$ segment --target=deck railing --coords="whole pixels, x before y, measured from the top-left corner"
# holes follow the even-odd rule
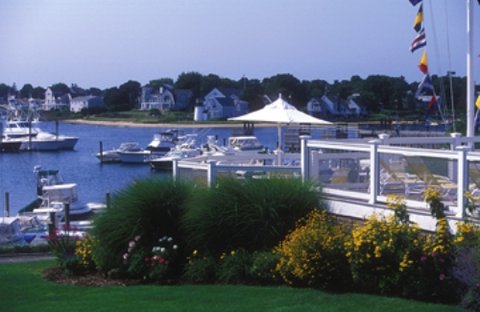
[[[427,210],[427,205],[423,199],[423,191],[428,187],[437,188],[442,194],[444,203],[449,207],[449,214],[456,218],[465,218],[467,201],[464,193],[469,191],[480,199],[480,153],[472,152],[469,147],[480,141],[480,137],[470,138],[462,137],[458,134],[453,134],[449,137],[395,137],[391,138],[387,135],[379,135],[379,139],[369,140],[313,140],[308,136],[301,136],[300,166],[285,166],[258,164],[225,164],[206,158],[203,162],[181,161],[173,161],[173,175],[175,179],[181,176],[180,171],[184,169],[194,171],[201,176],[206,178],[207,185],[211,186],[215,184],[218,176],[225,173],[250,172],[254,178],[268,177],[273,172],[301,177],[304,181],[313,180],[321,184],[323,193],[354,200],[360,200],[371,205],[386,203],[388,194],[401,194],[405,196],[408,208]],[[264,156],[274,161],[277,156]]]

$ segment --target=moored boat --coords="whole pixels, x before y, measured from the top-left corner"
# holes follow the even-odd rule
[[[121,143],[119,147],[97,153],[95,155],[101,162],[106,163],[117,163],[121,162],[120,154],[118,153],[128,151],[126,152],[135,151],[139,151],[142,149],[141,148],[137,142],[123,142],[125,143]]]

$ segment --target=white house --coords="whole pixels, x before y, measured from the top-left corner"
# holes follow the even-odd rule
[[[45,100],[42,106],[42,110],[48,111],[53,110],[68,110],[70,103],[71,99],[72,99],[70,94],[69,93],[65,94],[55,94],[51,88],[49,86],[45,92]]]
[[[80,112],[84,109],[97,109],[104,108],[105,106],[103,100],[103,98],[99,96],[81,96],[73,98],[70,102],[70,111],[76,113]]]
[[[157,109],[161,111],[168,111],[172,109],[175,105],[175,101],[173,89],[172,85],[162,84],[157,92],[150,87],[143,87],[142,90],[140,102],[141,102],[140,106],[141,110],[146,110]]]
[[[204,97],[203,108],[197,107],[196,106],[196,110],[200,111],[204,114],[206,119],[223,119],[242,115],[248,113],[248,102],[240,100],[240,98],[242,91],[237,89],[219,88],[214,88]]]

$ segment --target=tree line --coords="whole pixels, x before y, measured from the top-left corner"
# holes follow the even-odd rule
[[[238,80],[220,77],[214,74],[203,75],[197,72],[184,72],[179,75],[176,80],[169,78],[162,78],[151,80],[146,86],[158,89],[162,84],[170,84],[176,89],[188,89],[192,91],[192,107],[197,99],[201,99],[215,87],[242,89],[243,93],[242,99],[250,103],[250,109],[254,110],[263,107],[267,95],[274,101],[280,92],[291,103],[300,109],[305,109],[306,103],[313,97],[320,97],[326,94],[341,101],[354,94],[360,103],[365,106],[369,113],[375,113],[385,111],[397,112],[399,114],[417,111],[421,113],[422,107],[417,101],[415,96],[419,83],[417,82],[408,83],[404,77],[392,77],[381,75],[371,75],[365,78],[356,75],[347,80],[336,80],[332,83],[320,79],[312,80],[301,80],[290,74],[279,74],[263,79],[250,79],[243,77]],[[142,86],[139,82],[131,80],[119,86],[107,88],[103,90],[93,87],[86,89],[87,94],[103,96],[107,109],[113,111],[120,111],[129,110],[139,107],[139,100]],[[441,96],[444,106],[449,109],[453,108],[461,112],[465,112],[466,94],[466,77],[437,76],[433,75],[432,79],[437,95]],[[25,98],[31,97],[40,99],[44,99],[45,88],[26,83],[19,91],[14,83],[11,87],[0,82],[0,97],[6,98],[10,93]],[[62,93],[69,92],[70,88],[64,83],[56,83],[49,87],[55,92]]]

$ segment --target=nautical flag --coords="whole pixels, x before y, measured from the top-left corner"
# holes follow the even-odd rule
[[[426,36],[424,31],[423,31],[417,35],[413,41],[410,46],[410,50],[412,53],[416,50],[422,47],[426,46],[427,42],[426,40]]]
[[[424,50],[418,66],[420,70],[423,74],[428,75],[428,61],[427,57],[426,50]]]
[[[409,0],[413,6],[417,5],[419,3],[423,1],[421,0]]]
[[[431,79],[429,75],[427,73],[424,77],[424,78],[422,81],[419,85],[416,92],[415,97],[417,98],[426,91],[430,91],[433,92],[433,84]]]
[[[480,94],[477,98],[477,99],[475,103],[475,107],[476,105],[477,109],[480,109]]]
[[[432,97],[428,104],[427,109],[427,111],[429,111],[434,107],[437,102],[436,96],[434,95],[432,95]]]
[[[414,28],[417,33],[421,31],[422,29],[422,24],[424,19],[423,12],[423,2],[420,6],[417,14],[414,21]]]

